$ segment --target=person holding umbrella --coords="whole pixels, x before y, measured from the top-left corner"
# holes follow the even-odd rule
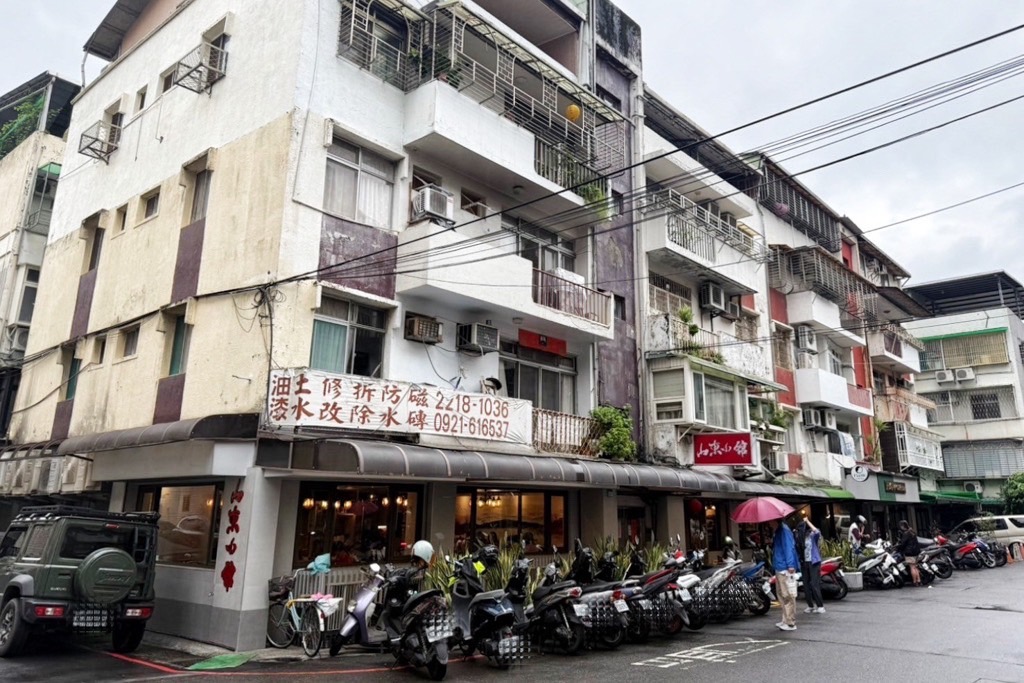
[[[748,500],[737,507],[732,516],[734,521],[742,523],[756,523],[770,521],[775,524],[772,555],[772,562],[776,577],[777,594],[782,608],[782,620],[775,625],[781,630],[788,631],[796,630],[795,620],[796,572],[799,562],[793,533],[782,520],[795,511],[792,507],[775,497],[765,496]]]

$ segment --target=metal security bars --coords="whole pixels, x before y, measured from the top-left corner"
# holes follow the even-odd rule
[[[111,155],[118,149],[121,136],[121,126],[105,121],[98,121],[83,132],[81,137],[78,151],[83,155],[108,162]]]
[[[762,169],[763,179],[758,189],[758,201],[781,219],[791,224],[829,252],[838,252],[841,247],[840,231],[838,221],[798,188],[798,184],[771,164],[766,164]]]
[[[533,445],[538,451],[550,453],[568,454],[591,457],[596,457],[600,450],[598,442],[602,429],[595,419],[565,413],[533,408]]]
[[[943,460],[947,477],[972,479],[1003,478],[1024,470],[1024,446],[1012,440],[973,442],[971,443],[946,443],[943,448]]]
[[[711,263],[716,263],[717,239],[759,263],[767,262],[770,254],[762,238],[750,235],[676,191],[669,188],[649,192],[644,198],[641,209],[646,213],[667,213],[668,236],[672,242],[700,256]]]
[[[896,441],[898,458],[901,469],[916,468],[922,468],[940,471],[944,470],[942,447],[936,435],[903,422],[896,422],[894,426],[894,433]]]
[[[927,411],[929,424],[943,424],[975,422],[1019,417],[1019,413],[1013,394],[1013,388],[1008,386],[961,391],[944,391],[923,395],[935,403],[935,409]]]
[[[1004,327],[988,332],[923,340],[924,352],[921,356],[922,360],[922,370],[933,370],[990,365],[1006,364],[1010,362],[1006,339],[1006,331]]]
[[[225,76],[228,55],[225,49],[204,41],[179,60],[175,68],[174,77],[174,83],[188,90],[198,93],[208,92],[217,81]]]
[[[561,277],[545,270],[533,269],[533,300],[540,305],[565,313],[590,320],[606,326],[610,324],[610,313],[611,295]]]
[[[864,324],[877,318],[877,294],[871,283],[856,274],[819,247],[805,247],[787,251],[780,248],[773,248],[773,258],[769,263],[769,285],[773,288],[789,292],[813,291],[836,304],[844,314],[842,321],[844,327],[863,333]]]
[[[601,171],[624,166],[626,133],[629,125],[622,115],[507,36],[504,32],[457,2],[438,6],[421,13],[395,0],[342,0],[338,54],[407,93],[428,82],[443,82],[492,111],[536,135],[536,172],[566,188],[595,180]],[[603,184],[591,189],[585,185],[578,194],[589,200],[598,196]]]

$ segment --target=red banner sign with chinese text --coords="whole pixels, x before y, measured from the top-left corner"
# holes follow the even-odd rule
[[[711,434],[699,434],[694,437],[694,466],[751,466],[755,464],[755,451],[753,435],[749,433],[715,433]]]
[[[357,376],[339,375],[316,370],[293,369],[273,371],[271,377],[268,411],[270,423],[276,426],[350,429],[380,432],[422,433],[525,444],[532,444],[532,404],[528,401],[485,394],[459,392],[452,389]]]

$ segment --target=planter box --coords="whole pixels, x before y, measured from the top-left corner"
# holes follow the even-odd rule
[[[861,572],[844,571],[844,578],[848,586],[850,591],[859,591],[863,590],[863,576]]]

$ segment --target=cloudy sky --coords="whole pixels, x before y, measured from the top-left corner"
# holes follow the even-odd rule
[[[643,28],[646,81],[709,132],[717,133],[837,89],[911,63],[1024,22],[1024,3],[989,0],[967,3],[957,0],[902,1],[862,0],[790,0],[771,2],[704,0],[616,0]],[[879,152],[801,177],[805,183],[836,210],[867,230],[1024,181],[1024,139],[1019,130],[1024,114],[1024,100]],[[1024,280],[1024,229],[1024,191],[1024,186],[955,210],[870,234],[874,240],[913,274],[912,283],[1001,268]],[[83,43],[112,4],[112,0],[37,0],[23,3],[6,3],[6,39],[0,43],[0,93],[46,69],[79,82]],[[1024,30],[814,107],[728,136],[724,140],[734,151],[746,151],[882,103],[1024,54]],[[778,155],[788,170],[797,172],[1023,94],[1024,76],[1018,76],[950,103],[839,144],[787,160],[794,151]],[[103,63],[90,57],[85,69],[90,79]]]

